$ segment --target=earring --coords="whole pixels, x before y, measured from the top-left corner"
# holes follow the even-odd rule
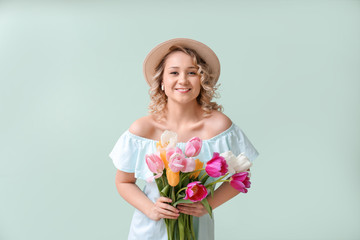
[[[161,90],[164,91],[164,85],[161,85]]]

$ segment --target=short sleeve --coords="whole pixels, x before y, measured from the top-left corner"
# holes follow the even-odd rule
[[[203,147],[199,157],[206,160],[211,158],[214,152],[222,153],[228,151],[232,151],[234,155],[238,156],[240,153],[244,153],[252,163],[256,159],[259,154],[253,145],[241,129],[237,125],[233,124],[230,128],[218,135],[208,140],[203,141]]]
[[[127,129],[120,137],[113,148],[109,156],[112,160],[115,167],[119,170],[130,173],[135,173],[135,178],[139,178],[145,180],[152,175],[147,166],[145,160],[145,155],[148,153],[154,152],[154,144],[150,141],[143,141],[138,136],[131,134]]]
[[[238,126],[234,125],[233,138],[235,138],[231,142],[232,148],[231,146],[232,151],[235,155],[239,155],[240,153],[244,153],[252,163],[256,158],[257,158],[259,154],[258,152],[245,134]]]

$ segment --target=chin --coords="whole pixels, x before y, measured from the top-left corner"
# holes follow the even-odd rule
[[[172,101],[172,102],[180,104],[193,104],[194,102],[198,103],[197,102],[196,98],[174,98],[170,100]]]

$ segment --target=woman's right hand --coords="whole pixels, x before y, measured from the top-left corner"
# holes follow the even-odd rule
[[[155,203],[153,205],[148,214],[148,217],[153,220],[158,221],[162,218],[172,219],[176,219],[178,218],[180,214],[178,209],[174,207],[167,203],[171,203],[173,201],[169,198],[163,197],[159,197]]]

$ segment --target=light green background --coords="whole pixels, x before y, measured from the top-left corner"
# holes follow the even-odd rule
[[[260,153],[252,169],[252,187],[247,195],[242,194],[215,210],[216,222],[216,239],[360,239],[360,170],[360,1],[103,1],[58,1],[0,1],[0,240],[71,240],[126,239],[133,208],[118,196],[114,182],[115,170],[108,155],[119,136],[136,119],[146,114],[148,101],[147,86],[142,75],[142,61],[150,49],[160,42],[176,37],[189,37],[206,43],[217,53],[222,64],[220,99],[227,115],[243,129]]]

